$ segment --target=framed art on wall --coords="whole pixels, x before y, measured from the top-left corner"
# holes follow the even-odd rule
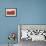
[[[20,42],[21,40],[25,40],[38,41],[46,41],[46,24],[19,24],[18,27],[18,39],[19,37],[18,41]]]
[[[8,16],[16,16],[17,14],[17,9],[15,8],[5,8],[5,15]]]

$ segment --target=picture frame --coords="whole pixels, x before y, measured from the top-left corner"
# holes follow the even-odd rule
[[[31,40],[31,41],[46,41],[46,24],[18,24],[18,42],[21,42],[22,40]],[[28,30],[28,35],[26,34],[26,36],[29,36],[26,38],[25,37],[22,37],[22,30],[27,31]],[[25,33],[23,32],[23,34]],[[24,34],[23,36],[25,36]],[[38,36],[38,35],[40,35]],[[36,32],[35,32],[36,31]],[[33,32],[33,33],[32,32]],[[32,34],[31,34],[32,33]],[[35,35],[35,36],[34,36]],[[32,36],[33,36],[33,37]],[[32,37],[32,38],[31,38]]]
[[[16,16],[15,17],[18,15],[17,14],[17,8],[5,8],[5,16],[12,17]]]

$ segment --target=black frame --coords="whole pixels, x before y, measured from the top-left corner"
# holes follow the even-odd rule
[[[17,8],[5,8],[5,16],[8,17],[16,17],[17,15]],[[7,16],[6,13],[6,9],[16,9],[16,15],[14,16]]]

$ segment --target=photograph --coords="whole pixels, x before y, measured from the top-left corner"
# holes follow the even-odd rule
[[[42,24],[19,24],[18,27],[18,36],[20,44],[20,46],[22,46],[23,44],[23,46],[27,44],[29,44],[29,46],[31,46],[31,42],[41,42],[39,41],[45,42],[46,40],[46,25]]]
[[[16,16],[16,8],[5,8],[5,15],[8,16]]]

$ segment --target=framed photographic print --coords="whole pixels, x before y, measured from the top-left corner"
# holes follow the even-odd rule
[[[17,8],[5,8],[5,15],[8,16],[16,16],[17,14]]]
[[[18,27],[18,41],[21,42],[21,40],[25,40],[38,41],[46,41],[46,24],[19,24]]]

